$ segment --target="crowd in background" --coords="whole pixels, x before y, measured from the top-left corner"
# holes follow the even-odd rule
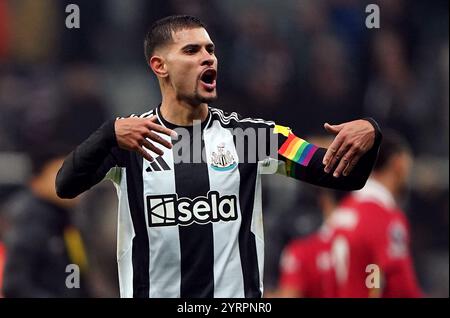
[[[238,112],[245,116],[260,117],[288,126],[303,138],[324,133],[323,122],[339,123],[367,116],[374,117],[382,128],[394,129],[405,137],[412,148],[415,161],[409,189],[403,207],[411,224],[412,250],[420,284],[427,296],[449,297],[448,257],[449,209],[448,205],[449,105],[448,1],[390,0],[367,1],[353,0],[225,0],[95,0],[0,0],[0,243],[14,224],[11,206],[18,202],[16,193],[28,185],[34,161],[50,155],[48,149],[73,148],[108,118],[147,111],[158,105],[160,98],[158,86],[144,59],[143,41],[147,28],[156,19],[172,14],[189,14],[197,16],[205,22],[216,47],[219,60],[218,99],[214,106]],[[291,240],[312,233],[322,222],[312,186],[270,175],[264,179],[263,197],[266,233],[266,268],[265,283],[268,290],[277,289],[279,259],[282,248]],[[88,259],[87,281],[89,294],[94,297],[118,296],[117,273],[115,255],[116,200],[113,186],[103,183],[81,198],[71,215],[81,232]],[[66,6],[71,3],[79,4],[81,16],[80,29],[65,28]],[[377,3],[380,8],[380,29],[368,29],[365,24],[367,3]],[[2,266],[2,249],[0,245],[0,271]]]

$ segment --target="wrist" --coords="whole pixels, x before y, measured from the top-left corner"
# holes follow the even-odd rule
[[[107,121],[100,127],[103,139],[109,147],[114,147],[118,145],[116,135],[115,129],[115,125],[116,119],[112,119]]]
[[[381,130],[377,122],[371,117],[367,117],[362,119],[365,120],[369,122],[373,127],[375,131],[375,140],[374,144],[378,144],[381,142],[382,136]]]

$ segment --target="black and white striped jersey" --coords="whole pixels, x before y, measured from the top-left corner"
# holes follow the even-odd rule
[[[363,186],[369,175],[375,160],[381,138],[379,129],[373,120],[369,119],[378,131],[374,147],[362,157],[357,166],[348,177],[335,178],[323,171],[322,159],[326,149],[311,146],[284,127],[259,119],[243,118],[235,113],[229,113],[210,107],[207,119],[198,125],[178,128],[161,117],[158,107],[140,117],[156,115],[160,124],[179,132],[179,138],[172,141],[174,147],[152,162],[143,159],[139,154],[118,148],[115,137],[113,120],[106,123],[73,151],[65,161],[57,176],[56,184],[58,194],[62,197],[73,197],[93,186],[107,176],[116,185],[119,202],[118,217],[117,255],[121,297],[261,297],[263,292],[264,239],[263,230],[263,214],[261,200],[261,174],[270,169],[313,184],[340,189],[352,190]],[[250,129],[257,131],[257,148],[249,147],[249,137],[241,138]],[[275,153],[258,149],[262,144],[267,145],[275,134],[276,149]],[[256,160],[250,159],[255,152],[259,153]],[[162,138],[171,138],[161,134]]]

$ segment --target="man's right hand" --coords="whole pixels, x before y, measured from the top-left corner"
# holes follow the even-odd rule
[[[116,138],[119,147],[123,149],[134,151],[140,154],[146,159],[151,162],[155,159],[145,150],[148,149],[159,155],[163,155],[163,151],[154,145],[154,143],[158,143],[163,146],[169,149],[172,149],[172,144],[154,132],[158,132],[176,138],[177,136],[176,132],[160,125],[156,123],[156,115],[149,118],[136,118],[138,117],[125,118],[116,120],[114,125]]]

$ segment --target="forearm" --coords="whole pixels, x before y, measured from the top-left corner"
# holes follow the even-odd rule
[[[58,195],[62,198],[73,198],[91,187],[102,180],[111,167],[119,162],[113,151],[115,147],[117,152],[117,143],[114,130],[114,119],[105,123],[80,145],[76,147],[74,151],[66,158],[56,177],[56,190]]]
[[[324,170],[323,159],[326,152],[326,148],[309,147],[302,147],[305,152],[310,151],[310,154],[301,154],[298,152],[295,158],[285,154],[289,152],[289,145],[283,145],[279,152],[285,161],[287,175],[292,177],[315,185],[342,190],[357,190],[362,188],[365,184],[370,174],[375,163],[382,138],[381,132],[376,122],[372,119],[368,118],[367,120],[375,127],[375,139],[373,145],[370,150],[363,155],[348,176],[344,176],[334,177],[332,171],[327,174]],[[294,139],[292,142],[297,143]]]
[[[365,184],[369,176],[376,159],[378,150],[378,146],[374,145],[372,149],[367,152],[360,160],[351,173],[347,176],[334,177],[331,173],[325,173],[322,161],[327,149],[319,148],[307,167],[301,166],[300,164],[290,161],[286,161],[287,171],[291,177],[316,185],[339,190],[345,190],[349,191],[361,189]]]

